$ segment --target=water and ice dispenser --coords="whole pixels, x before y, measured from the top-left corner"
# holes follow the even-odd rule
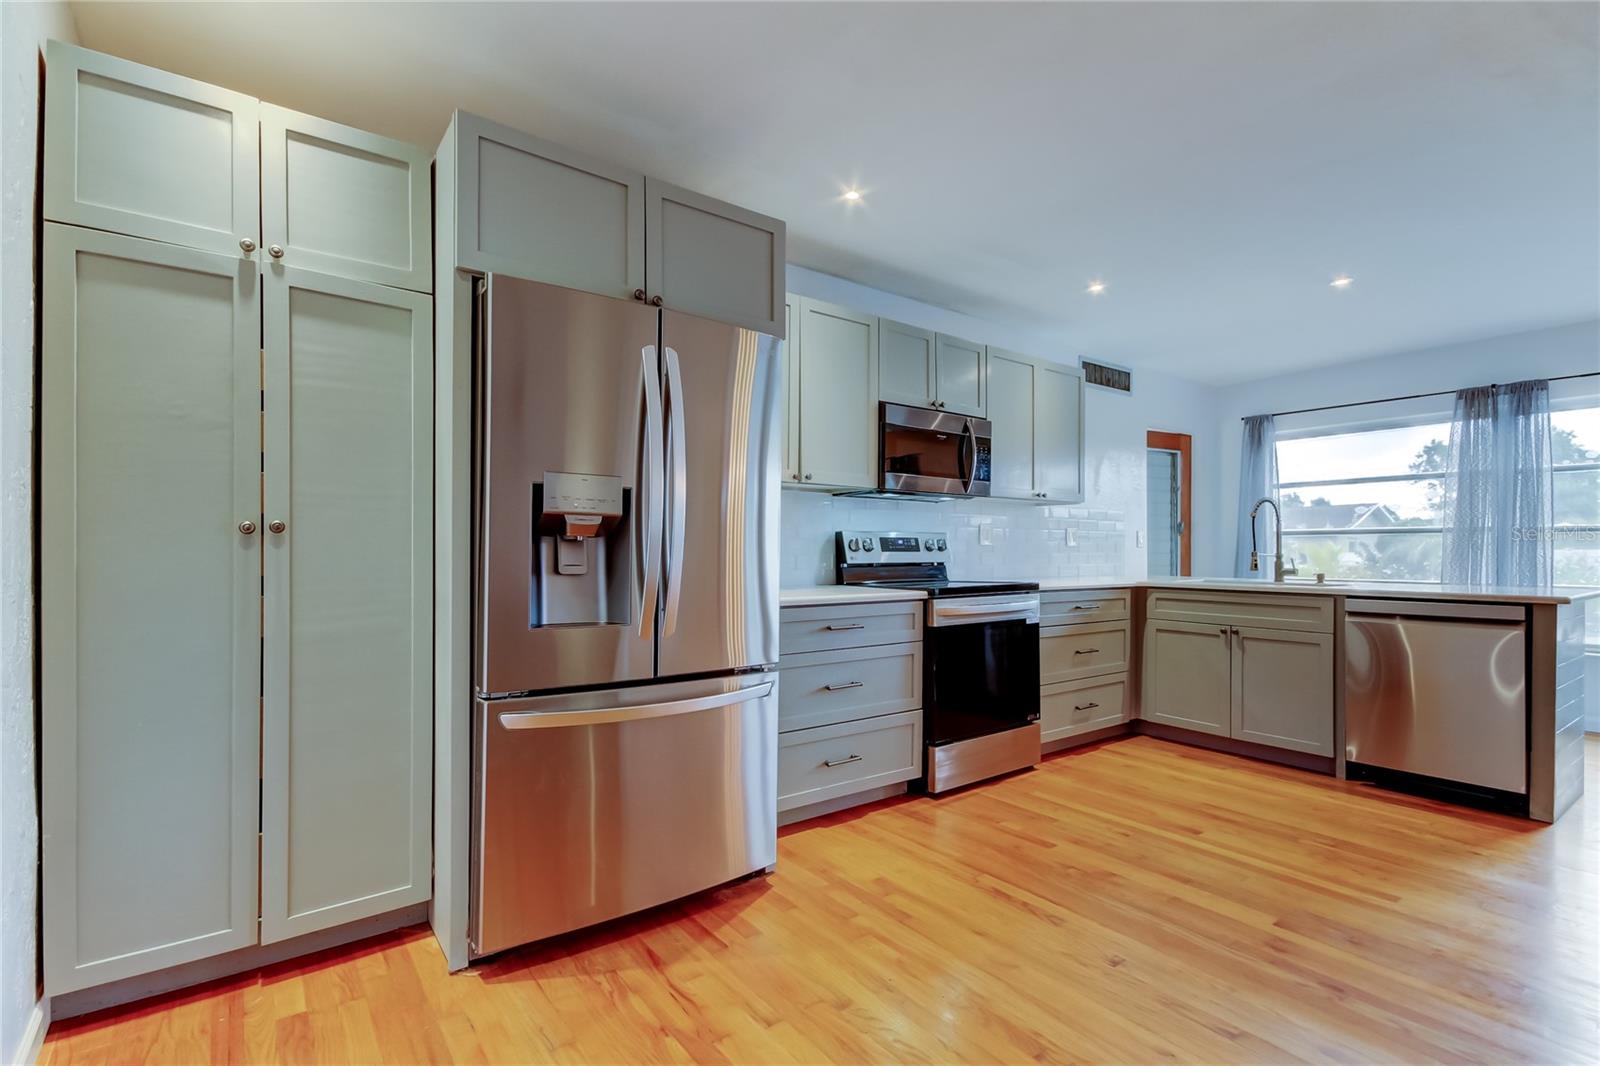
[[[629,608],[631,552],[626,518],[631,495],[620,476],[562,472],[545,472],[543,481],[533,484],[535,562],[530,591],[530,626],[627,624],[632,621]]]

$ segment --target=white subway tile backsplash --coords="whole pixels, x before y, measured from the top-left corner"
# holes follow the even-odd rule
[[[958,579],[1017,578],[1119,578],[1124,576],[1125,524],[1121,512],[1062,505],[1039,505],[988,500],[928,502],[839,497],[816,492],[782,491],[781,580],[785,588],[835,583],[834,533],[841,529],[927,531],[947,533],[950,541],[952,576]]]

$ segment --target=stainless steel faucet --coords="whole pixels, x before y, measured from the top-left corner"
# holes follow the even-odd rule
[[[1250,512],[1252,539],[1252,547],[1250,559],[1250,572],[1259,572],[1259,562],[1256,517],[1263,504],[1272,506],[1274,514],[1275,552],[1273,582],[1283,583],[1287,575],[1298,575],[1298,569],[1292,564],[1286,567],[1284,562],[1281,517],[1281,513],[1277,503],[1268,496],[1257,501]]]

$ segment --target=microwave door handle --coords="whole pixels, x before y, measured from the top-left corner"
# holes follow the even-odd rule
[[[685,441],[685,427],[687,416],[678,354],[671,346],[664,348],[667,384],[666,411],[672,468],[668,507],[670,519],[668,552],[666,562],[665,614],[662,626],[662,637],[671,636],[676,630],[683,580],[687,503],[687,463]]]
[[[641,349],[643,428],[642,468],[636,498],[643,498],[636,508],[635,532],[643,541],[640,557],[642,583],[638,625],[638,636],[647,639],[653,636],[659,594],[660,562],[659,556],[662,538],[662,505],[659,488],[663,470],[662,401],[656,347],[648,344]]]
[[[970,495],[976,480],[977,443],[975,427],[972,418],[968,417],[964,422],[963,430],[964,452],[970,451],[970,456],[966,461],[966,476],[963,491],[963,495]]]

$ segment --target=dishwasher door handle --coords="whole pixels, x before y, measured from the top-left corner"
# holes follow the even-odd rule
[[[1431,601],[1386,600],[1351,598],[1346,600],[1347,616],[1412,617],[1467,621],[1520,622],[1525,621],[1525,609],[1520,605]]]

